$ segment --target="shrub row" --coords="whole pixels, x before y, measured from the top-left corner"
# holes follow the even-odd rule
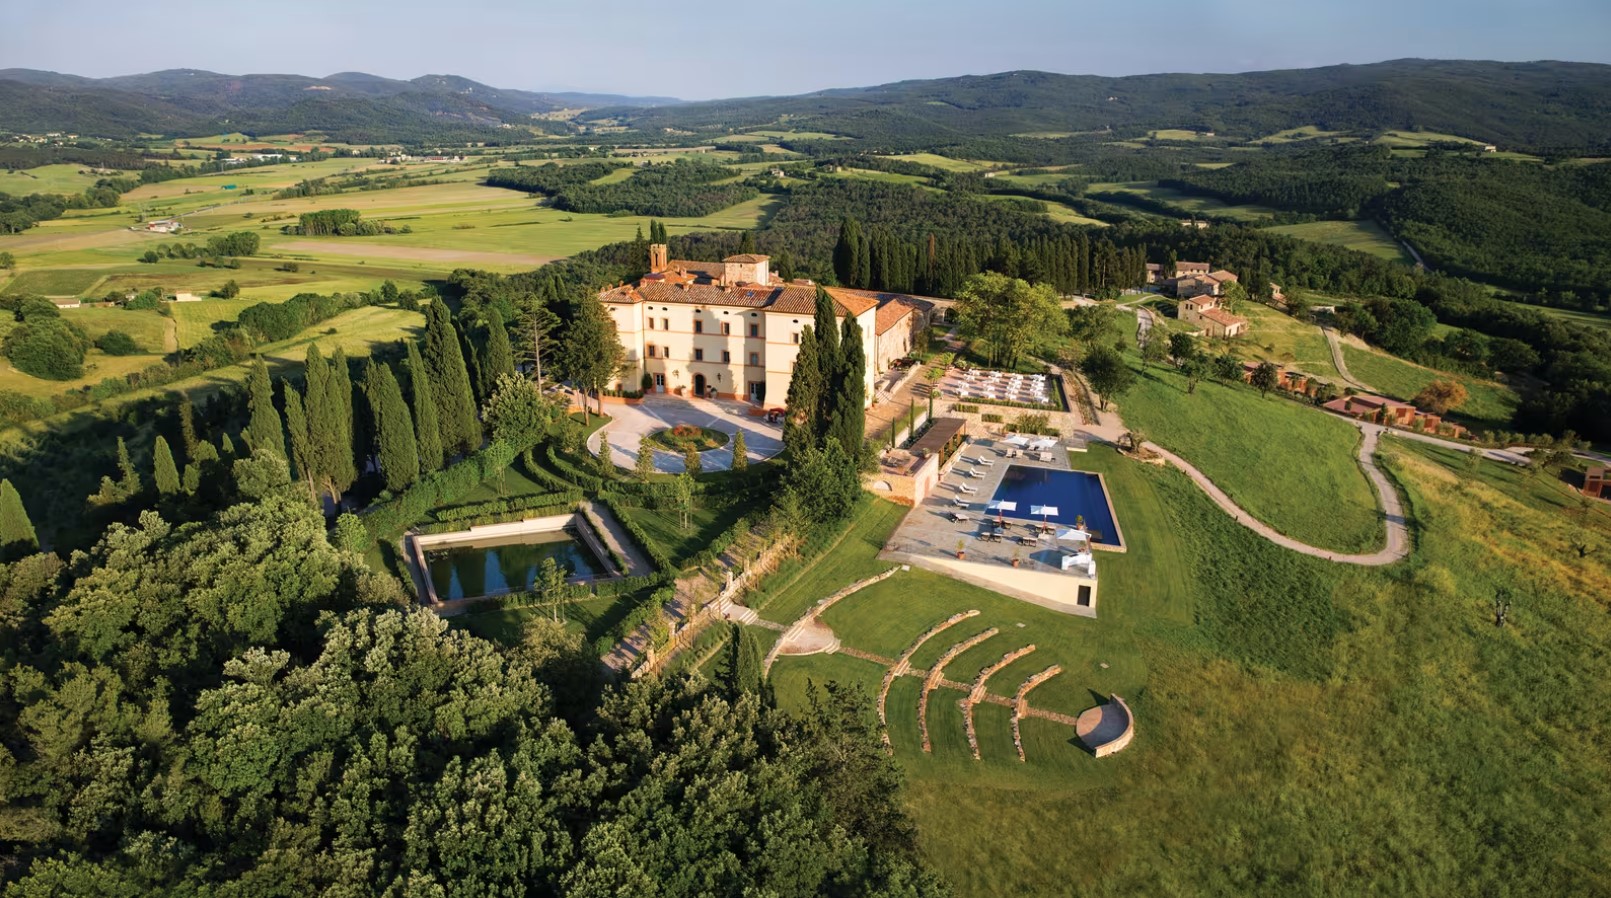
[[[578,500],[540,506],[535,506],[498,512],[491,512],[476,516],[416,525],[415,529],[422,533],[438,533],[458,531],[473,527],[504,523],[530,518],[541,517],[572,513],[576,508]]]
[[[646,533],[630,514],[624,512],[618,497],[614,494],[600,493],[599,499],[628,532],[659,571],[673,571],[672,561],[657,544]]]
[[[438,509],[432,516],[439,522],[449,522],[538,508],[573,504],[583,499],[580,490],[571,489],[547,493],[496,500]]]
[[[568,584],[563,592],[558,596],[545,597],[533,591],[522,591],[508,594],[489,600],[489,604],[502,608],[517,608],[538,605],[553,605],[564,604],[596,598],[606,598],[622,596],[647,588],[662,585],[667,582],[662,574],[634,577],[626,577],[589,584]]]

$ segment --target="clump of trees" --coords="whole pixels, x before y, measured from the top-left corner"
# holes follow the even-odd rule
[[[54,380],[72,380],[83,376],[83,361],[91,342],[81,328],[63,318],[54,303],[39,297],[28,297],[16,303],[13,314],[17,322],[6,335],[0,349],[18,370],[33,376]]]
[[[383,223],[363,220],[359,211],[352,209],[331,209],[301,213],[298,224],[285,226],[282,231],[288,234],[306,236],[372,236],[396,233],[408,233],[411,229],[406,226],[400,229]]]
[[[840,326],[835,302],[825,289],[818,288],[814,324],[805,326],[788,393],[784,440],[790,463],[783,483],[790,507],[797,507],[808,521],[819,524],[835,521],[848,515],[860,493],[860,469],[870,460],[865,441],[865,359],[862,330],[853,316],[847,314]]]
[[[1036,284],[990,271],[969,278],[957,295],[953,313],[961,325],[963,333],[991,366],[1016,367],[1025,356],[1036,350],[1051,348],[1057,340],[1068,332],[1068,320],[1062,310],[1057,294],[1049,285]]]

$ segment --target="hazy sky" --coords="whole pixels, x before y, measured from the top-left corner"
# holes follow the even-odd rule
[[[1164,71],[1229,72],[1419,57],[1611,62],[1611,3],[1606,0],[995,0],[806,0],[790,3],[696,0],[526,0],[207,0],[5,0],[0,17],[0,67],[27,67],[98,76],[177,68],[318,75],[354,70],[403,79],[429,73],[453,73],[505,88],[566,89],[703,98],[788,93],[918,78],[1024,69],[1115,75]]]

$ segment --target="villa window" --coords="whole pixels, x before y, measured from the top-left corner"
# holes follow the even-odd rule
[[[670,330],[668,318],[661,318],[661,330]]]
[[[703,321],[696,319],[694,322],[694,332],[701,335],[704,331],[703,326]]]
[[[647,329],[655,329],[655,320],[652,316],[647,319]]]
[[[749,355],[749,365],[754,366],[759,366],[759,354],[752,351]]]
[[[722,352],[722,362],[727,363],[731,363],[731,355],[730,351],[724,350]]]
[[[651,358],[656,358],[656,347],[653,343],[646,346],[646,357]]]
[[[704,361],[704,353],[703,349],[696,348],[694,351],[694,361]]]
[[[791,339],[794,344],[799,345],[801,336],[800,332],[794,332]]]
[[[753,338],[760,336],[759,330],[759,325],[756,323],[750,323],[749,328],[749,336]]]
[[[721,334],[724,336],[730,336],[730,322],[722,322],[720,326],[721,328]]]

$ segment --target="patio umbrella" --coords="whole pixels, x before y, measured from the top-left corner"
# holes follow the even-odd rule
[[[1005,500],[993,500],[988,504],[987,509],[998,511],[998,525],[1003,523],[1002,513],[1005,511],[1016,511],[1017,506],[1015,501]]]
[[[1046,525],[1048,516],[1057,515],[1060,513],[1057,506],[1045,505],[1036,505],[1031,508],[1031,514],[1041,514],[1043,517],[1043,527]]]
[[[1016,434],[1004,440],[1005,444],[1021,447],[1029,446],[1030,440],[1022,434]]]
[[[1029,447],[1036,450],[1045,450],[1054,448],[1057,444],[1057,440],[1053,439],[1043,439],[1032,442]]]
[[[1056,539],[1060,541],[1067,540],[1072,540],[1085,542],[1089,542],[1089,532],[1076,528],[1067,528],[1056,534]]]

